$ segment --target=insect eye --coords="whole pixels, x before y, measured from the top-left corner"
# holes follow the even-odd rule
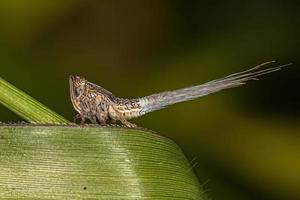
[[[84,89],[82,87],[78,87],[77,89],[76,87],[76,95],[78,96],[84,92]]]

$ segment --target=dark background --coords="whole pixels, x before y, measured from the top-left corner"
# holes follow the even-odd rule
[[[49,1],[31,0],[0,0],[0,75],[5,79],[59,113],[71,120],[75,114],[69,99],[68,74],[80,75],[122,97],[138,97],[161,91],[180,88],[201,83],[252,67],[265,61],[276,60],[279,64],[294,63],[294,65],[283,70],[263,77],[261,81],[254,81],[243,87],[229,90],[193,101],[172,106],[160,111],[149,114],[134,121],[141,126],[155,130],[179,144],[192,163],[201,183],[203,183],[209,196],[215,200],[230,199],[234,200],[267,199],[300,199],[300,101],[299,88],[300,72],[299,63],[300,7],[298,1],[277,0],[229,1],[204,0],[200,1],[158,0],[131,0],[127,1],[107,0],[53,0]],[[22,120],[1,105],[1,121],[17,121]]]

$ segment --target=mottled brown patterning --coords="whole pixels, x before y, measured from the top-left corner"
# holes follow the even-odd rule
[[[150,95],[145,97],[133,99],[123,99],[115,96],[107,90],[99,86],[89,82],[82,78],[70,75],[69,81],[70,83],[70,92],[72,104],[78,113],[75,117],[81,119],[81,123],[84,123],[86,118],[90,120],[93,123],[97,123],[104,125],[109,121],[114,122],[119,121],[127,127],[136,127],[136,125],[129,122],[127,120],[141,116],[149,112],[161,109],[167,106],[177,103],[194,99],[225,89],[240,86],[251,80],[256,80],[256,77],[280,70],[282,67],[290,65],[290,64],[262,69],[261,68],[266,65],[275,62],[273,61],[264,63],[248,70],[230,75],[223,78],[214,80],[203,84],[172,91],[168,91]]]

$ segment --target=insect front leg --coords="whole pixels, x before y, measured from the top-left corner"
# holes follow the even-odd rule
[[[91,123],[96,124],[97,124],[97,119],[95,115],[92,115],[88,117],[91,122]]]
[[[78,120],[80,120],[80,124],[84,124],[85,120],[85,116],[79,113],[75,115],[74,120],[75,124]]]
[[[79,120],[80,120],[80,124],[84,124],[85,122],[85,120],[86,118],[90,120],[91,122],[91,123],[95,124],[99,123],[97,121],[97,117],[95,115],[79,114],[79,113],[74,117],[74,121],[75,123]]]

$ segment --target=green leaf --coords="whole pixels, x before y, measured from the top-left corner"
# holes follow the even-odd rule
[[[183,153],[175,143],[168,139],[148,132],[131,129],[66,126],[5,126],[0,126],[0,197],[4,199],[8,198],[15,199],[23,198],[34,199],[148,199],[167,199],[171,200],[178,199],[201,200],[206,198],[200,185]]]
[[[0,103],[7,107],[21,117],[31,123],[38,124],[65,124],[70,123],[66,119],[51,110],[25,93],[15,87],[0,77]]]

